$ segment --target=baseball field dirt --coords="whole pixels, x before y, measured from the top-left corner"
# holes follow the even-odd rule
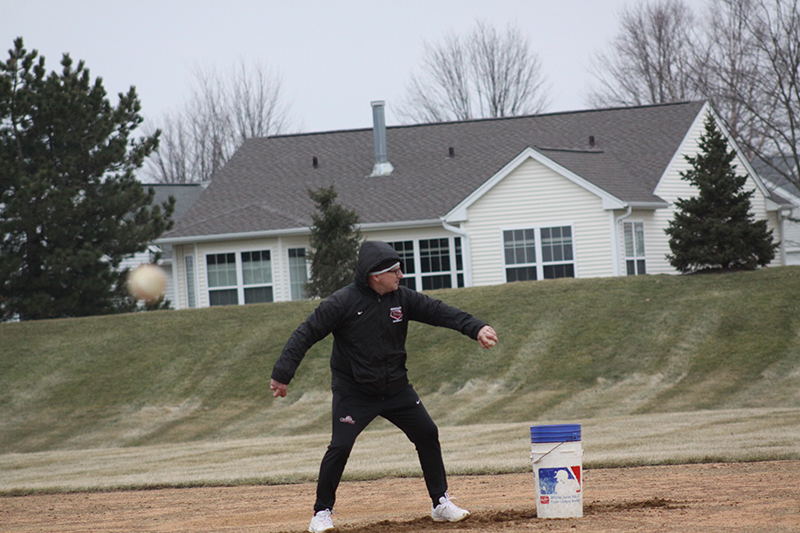
[[[770,462],[685,465],[585,470],[584,475],[584,518],[536,519],[533,473],[477,476],[450,476],[450,489],[458,504],[473,512],[468,520],[455,524],[435,524],[429,517],[429,505],[421,478],[392,478],[360,482],[344,482],[340,487],[334,520],[339,532],[359,533],[372,532],[384,533],[470,531],[515,533],[524,531],[617,532],[756,532],[785,533],[800,531],[800,461],[774,461]],[[309,524],[315,488],[313,484],[221,487],[10,496],[0,498],[0,528],[4,533],[197,532],[304,532]]]

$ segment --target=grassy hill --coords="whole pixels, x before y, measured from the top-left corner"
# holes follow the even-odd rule
[[[800,407],[800,268],[786,267],[723,275],[653,276],[582,280],[554,280],[435,292],[435,296],[491,322],[500,335],[500,344],[488,351],[453,331],[413,324],[408,344],[410,377],[439,426],[525,421],[589,420],[600,417],[751,408]],[[316,302],[293,302],[222,308],[156,312],[89,318],[0,324],[0,454],[243,439],[262,436],[326,433],[329,427],[329,338],[311,349],[285,399],[274,401],[268,387],[271,368],[292,330],[315,308]]]

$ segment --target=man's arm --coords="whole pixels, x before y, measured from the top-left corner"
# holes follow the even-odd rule
[[[287,387],[308,350],[316,343],[324,338],[335,329],[341,316],[340,305],[333,296],[322,302],[293,333],[284,347],[272,370],[270,387],[275,397],[285,397]]]
[[[457,308],[448,305],[439,300],[435,299],[414,291],[408,291],[409,301],[411,305],[411,319],[432,325],[454,329],[478,341],[483,348],[490,348],[499,341],[496,331],[490,326],[481,320]]]

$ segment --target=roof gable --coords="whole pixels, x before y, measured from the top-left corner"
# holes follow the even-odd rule
[[[467,210],[486,193],[525,162],[529,159],[535,160],[565,178],[601,198],[606,209],[620,209],[625,207],[625,203],[607,192],[562,166],[540,152],[531,148],[527,148],[507,165],[473,192],[446,215],[442,219],[448,223],[455,223],[467,220]]]
[[[389,177],[370,177],[375,162],[372,129],[278,136],[248,139],[223,169],[215,175],[207,190],[165,238],[295,230],[310,226],[314,208],[307,191],[334,184],[342,204],[357,209],[362,224],[375,225],[441,219],[463,205],[523,158],[533,157],[608,200],[624,202],[661,202],[652,192],[704,103],[700,102],[685,103],[552,114],[387,128],[388,159],[395,168]]]

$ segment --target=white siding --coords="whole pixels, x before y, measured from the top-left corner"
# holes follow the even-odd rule
[[[601,198],[560,175],[533,159],[527,159],[479,200],[469,208],[469,220],[461,226],[468,231],[471,237],[472,265],[473,284],[477,286],[505,283],[505,270],[502,235],[502,229],[568,225],[573,227],[573,241],[576,277],[591,277],[610,276],[614,273],[611,249],[611,227],[608,214],[603,208]]]

